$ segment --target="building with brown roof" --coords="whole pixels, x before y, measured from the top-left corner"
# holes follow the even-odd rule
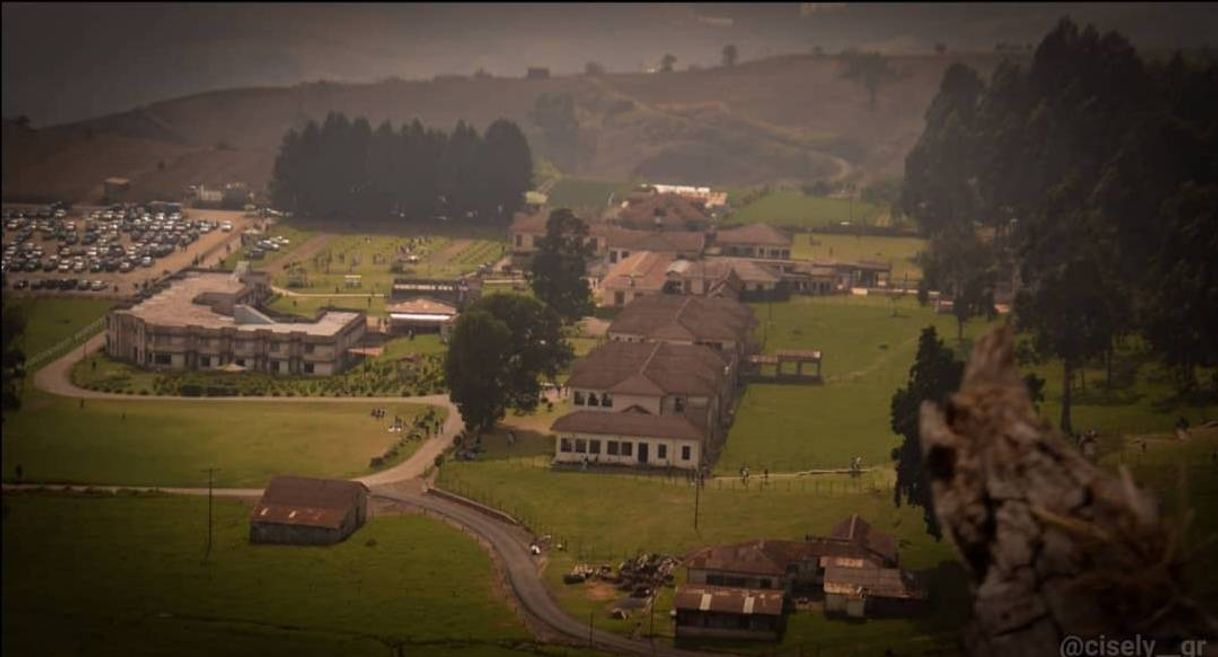
[[[839,523],[834,527],[830,537],[852,542],[867,550],[873,556],[881,560],[884,564],[894,566],[898,565],[898,556],[896,540],[893,536],[874,529],[871,524],[857,514],[853,514]]]
[[[509,229],[509,249],[515,260],[522,261],[535,253],[545,235],[550,212],[545,210],[531,213],[518,212],[514,217]],[[589,234],[588,241],[594,252],[602,252],[605,247],[605,239],[603,233],[609,230],[599,222],[584,220],[589,223]]]
[[[676,613],[676,638],[702,638],[777,641],[784,633],[787,608],[786,599],[781,591],[769,591],[687,584],[679,587],[674,594],[673,607]]]
[[[701,202],[677,194],[667,193],[656,193],[652,194],[632,194],[617,216],[617,222],[620,226],[643,230],[657,229],[667,231],[705,231],[711,224],[711,216]]]
[[[641,251],[632,254],[610,265],[597,287],[597,304],[603,307],[620,307],[645,296],[663,293],[668,280],[668,271],[675,258],[672,253]]]
[[[607,334],[612,341],[645,341],[703,345],[739,358],[752,349],[751,334],[757,322],[750,307],[733,299],[711,296],[655,295],[643,297],[628,304],[610,324]]]
[[[442,302],[423,295],[388,305],[386,309],[388,314],[390,331],[398,334],[410,332],[438,332],[444,337],[450,332],[459,314],[455,305]]]
[[[793,240],[789,234],[762,222],[761,224],[750,224],[735,228],[717,231],[713,240],[718,246],[722,255],[752,258],[789,259]]]
[[[276,476],[271,481],[250,514],[250,542],[255,543],[314,545],[334,544],[342,541],[364,524],[367,516],[367,487],[360,482],[290,476]]]
[[[909,572],[896,568],[865,568],[830,566],[825,569],[823,580],[823,588],[825,599],[825,613],[859,618],[871,616],[897,616],[914,614],[922,610],[927,599],[926,589]]]
[[[551,428],[558,436],[555,448],[555,462],[577,463],[588,462],[637,466],[668,466],[693,469],[703,461],[709,441],[721,439],[723,423],[733,393],[731,364],[715,352],[703,346],[654,343],[607,342],[576,362],[566,385],[570,390],[575,411],[556,420]]]
[[[605,230],[604,234],[609,263],[615,263],[637,252],[646,251],[671,253],[680,258],[697,258],[701,256],[706,246],[706,236],[703,232],[689,231],[636,230],[625,228],[610,228]]]

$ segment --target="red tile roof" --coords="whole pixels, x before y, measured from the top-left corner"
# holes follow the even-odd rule
[[[667,230],[637,230],[625,228],[612,228],[605,231],[606,242],[610,248],[625,249],[636,251],[650,251],[700,254],[705,248],[706,238],[704,233],[695,231]]]
[[[654,340],[710,340],[743,342],[757,323],[752,311],[748,306],[729,298],[675,295],[649,295],[635,300],[626,305],[610,325],[609,335],[637,335]]]

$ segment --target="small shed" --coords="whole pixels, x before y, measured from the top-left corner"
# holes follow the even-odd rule
[[[783,590],[758,590],[712,586],[699,586],[685,585],[678,588],[674,596],[673,604],[676,615],[675,635],[678,639],[697,638],[774,641],[780,639],[785,629],[786,600]]]
[[[291,476],[274,477],[251,512],[250,521],[250,543],[269,544],[325,545],[341,542],[363,525],[367,516],[367,487],[360,482]]]
[[[110,177],[103,180],[103,189],[106,202],[111,203],[122,201],[130,190],[130,179],[119,177]]]

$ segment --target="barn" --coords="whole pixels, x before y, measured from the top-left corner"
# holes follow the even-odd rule
[[[269,544],[325,545],[341,542],[361,526],[367,518],[367,487],[359,482],[289,476],[274,477],[251,512],[250,523],[250,543]]]

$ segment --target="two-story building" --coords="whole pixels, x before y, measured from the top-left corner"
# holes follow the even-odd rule
[[[282,321],[268,316],[256,307],[266,295],[266,273],[240,269],[236,272],[188,270],[170,279],[164,287],[136,304],[112,310],[106,317],[106,353],[113,358],[151,369],[188,370],[227,369],[258,371],[274,374],[327,375],[342,372],[360,359],[352,350],[360,344],[366,329],[366,314],[357,310],[325,309],[313,321],[299,320]]]
[[[709,441],[722,440],[726,415],[733,394],[731,364],[719,353],[699,345],[632,342],[607,342],[576,362],[567,383],[575,411],[556,420],[551,428],[557,436],[554,461],[561,463],[591,463],[695,469],[702,463]]]
[[[750,224],[735,228],[717,231],[714,237],[714,243],[719,247],[720,255],[770,259],[790,259],[793,240],[789,234],[767,224]]]

